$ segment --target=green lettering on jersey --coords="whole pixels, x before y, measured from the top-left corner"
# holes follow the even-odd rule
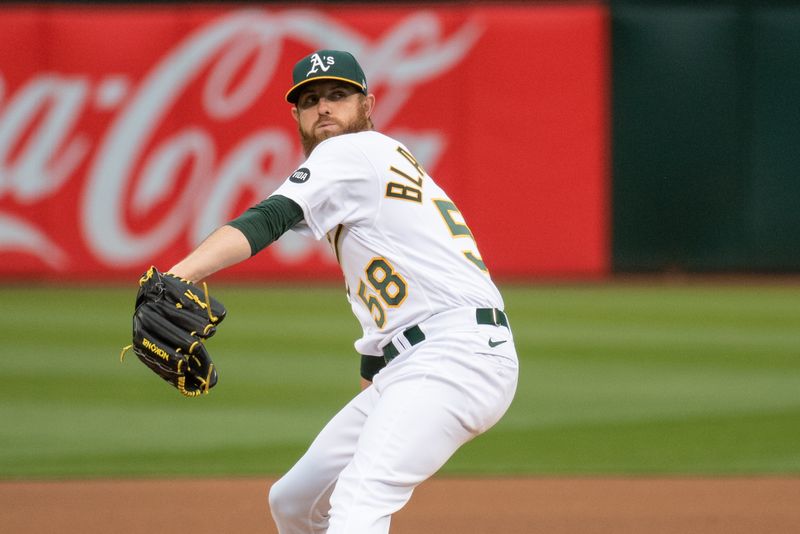
[[[400,306],[407,297],[407,283],[403,277],[395,271],[392,265],[382,257],[377,257],[372,259],[365,269],[367,280],[372,290],[361,280],[359,280],[358,296],[367,308],[371,315],[373,320],[378,328],[384,328],[386,317],[385,306],[392,307]],[[377,292],[377,297],[373,292]]]
[[[488,272],[488,269],[482,259],[476,256],[470,251],[463,251],[464,256],[470,261],[477,266],[480,270],[484,272]]]
[[[454,219],[452,214],[455,213],[460,214],[460,212],[457,208],[454,203],[448,200],[435,199],[434,202],[444,219],[449,228],[451,233],[454,237],[458,237],[462,236],[472,238],[474,237],[466,224],[458,222]]]
[[[456,214],[461,215],[460,212],[452,201],[445,199],[433,199],[434,203],[448,227],[453,238],[468,237],[474,242],[473,234],[465,223],[457,221],[453,215]],[[462,255],[482,271],[488,273],[488,269],[482,259],[471,251],[462,251]]]
[[[420,176],[416,179],[407,174],[394,166],[390,166],[390,171],[399,176],[406,179],[411,182],[415,184],[416,186],[421,187],[422,185],[422,176]]]
[[[359,284],[358,295],[369,311],[378,328],[382,328],[385,323],[385,312],[381,304],[376,296],[367,294],[367,287],[363,281],[359,280]]]
[[[422,181],[425,171],[412,154],[399,145],[396,150],[412,165],[418,174],[418,178],[415,180],[405,173],[404,173],[393,167],[390,169],[400,174],[420,187],[422,186]]]
[[[389,169],[393,174],[410,182],[414,186],[395,182],[391,182],[387,183],[386,192],[385,196],[389,198],[394,198],[412,201],[422,203],[422,194],[423,178],[425,174],[424,170],[414,157],[406,150],[399,145],[396,150],[413,168],[417,176],[415,177],[403,170],[391,164]]]
[[[399,274],[395,272],[391,265],[383,258],[375,258],[367,267],[366,272],[368,281],[373,288],[378,291],[383,301],[390,306],[399,306],[407,296],[407,285],[404,279]]]
[[[419,189],[394,182],[387,183],[385,197],[394,198],[421,203],[422,201],[422,191]]]

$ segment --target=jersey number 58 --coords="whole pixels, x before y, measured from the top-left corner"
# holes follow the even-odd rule
[[[400,306],[407,296],[407,284],[403,277],[397,273],[388,261],[380,256],[371,260],[365,270],[367,280],[373,291],[368,292],[367,286],[363,280],[359,281],[358,295],[369,311],[378,328],[382,328],[386,321],[384,306],[395,307]]]
[[[395,307],[400,306],[407,296],[407,284],[405,280],[385,258],[377,257],[372,259],[365,269],[367,283],[359,279],[358,296],[368,309],[377,327],[381,328],[385,325],[386,319],[385,307]],[[464,222],[460,222],[455,218],[461,214],[452,201],[444,199],[433,199],[434,204],[442,216],[453,238],[467,237],[474,242],[473,234]],[[463,256],[482,271],[488,272],[483,260],[468,249],[462,252]]]

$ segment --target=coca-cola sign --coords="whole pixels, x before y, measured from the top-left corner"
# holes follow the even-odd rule
[[[478,143],[492,148],[498,143],[464,138],[461,124],[485,114],[477,107],[497,104],[497,88],[490,95],[473,93],[485,84],[470,76],[493,75],[484,42],[499,30],[494,9],[347,8],[342,10],[175,8],[133,9],[16,8],[0,14],[3,39],[15,45],[1,47],[0,58],[0,275],[68,276],[89,272],[97,277],[126,276],[154,263],[166,266],[200,242],[210,232],[274,190],[303,159],[296,131],[283,95],[290,84],[291,67],[298,58],[317,48],[337,48],[352,51],[359,59],[378,98],[375,126],[403,140],[439,181],[461,186],[461,170],[449,163]],[[337,270],[326,245],[288,234],[241,271],[271,275],[329,275]],[[506,63],[524,71],[527,63],[521,51],[501,55]],[[602,22],[602,13],[575,11],[586,17]],[[506,163],[527,155],[506,154]],[[502,90],[514,106],[513,90]],[[502,161],[497,161],[497,172],[507,172]],[[536,10],[521,11],[535,17]]]

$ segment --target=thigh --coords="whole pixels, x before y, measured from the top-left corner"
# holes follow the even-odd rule
[[[516,384],[516,362],[478,353],[486,342],[474,331],[457,339],[426,342],[396,365],[390,365],[376,376],[375,385],[379,398],[364,426],[353,459],[342,471],[331,499],[332,508],[329,533],[379,533],[388,531],[390,516],[405,505],[417,485],[435,473],[459,447],[494,424],[508,407]]]
[[[375,392],[368,388],[353,399],[330,420],[313,441],[306,452],[284,476],[274,484],[271,493],[271,499],[292,502],[292,509],[305,510],[302,514],[317,521],[324,521],[328,514],[330,494],[341,471],[351,460],[355,452],[362,428],[376,401]]]
[[[390,365],[376,377],[375,385],[379,399],[363,429],[354,461],[368,462],[372,469],[383,469],[387,475],[395,474],[399,483],[418,483],[437,471],[461,445],[493,426],[508,409],[516,388],[518,368],[513,339],[499,349],[490,349],[480,329],[449,338],[434,339],[422,345],[396,366]]]
[[[464,425],[459,407],[464,404],[464,392],[450,381],[441,379],[436,370],[420,369],[395,380],[389,385],[379,390],[380,398],[364,427],[353,462],[360,471],[369,471],[382,477],[394,477],[393,482],[402,485],[415,485],[437,471],[457,448],[473,436],[473,431]]]
[[[340,474],[330,501],[330,523],[327,534],[384,534],[388,532],[392,515],[406,504],[416,486],[435,472],[452,454],[462,444],[472,436],[471,432],[458,423],[457,418],[446,408],[459,396],[450,388],[428,377],[421,376],[397,382],[382,391],[378,402],[365,424],[353,458]]]

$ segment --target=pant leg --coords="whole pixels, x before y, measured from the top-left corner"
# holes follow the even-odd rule
[[[336,415],[326,425],[312,443],[301,459],[280,479],[270,488],[269,497],[270,511],[280,534],[325,534],[328,524],[329,498],[340,472],[350,461],[355,451],[361,430],[377,398],[374,388],[368,388],[353,399]]]
[[[496,350],[496,354],[480,353],[486,345],[485,333],[476,332],[469,335],[462,333],[458,338],[426,342],[410,350],[397,365],[392,364],[377,375],[374,386],[380,396],[364,426],[353,458],[342,471],[331,497],[330,525],[326,534],[384,534],[388,532],[392,515],[407,503],[417,485],[435,473],[460,446],[496,423],[509,406],[516,387],[518,366],[512,340]]]

